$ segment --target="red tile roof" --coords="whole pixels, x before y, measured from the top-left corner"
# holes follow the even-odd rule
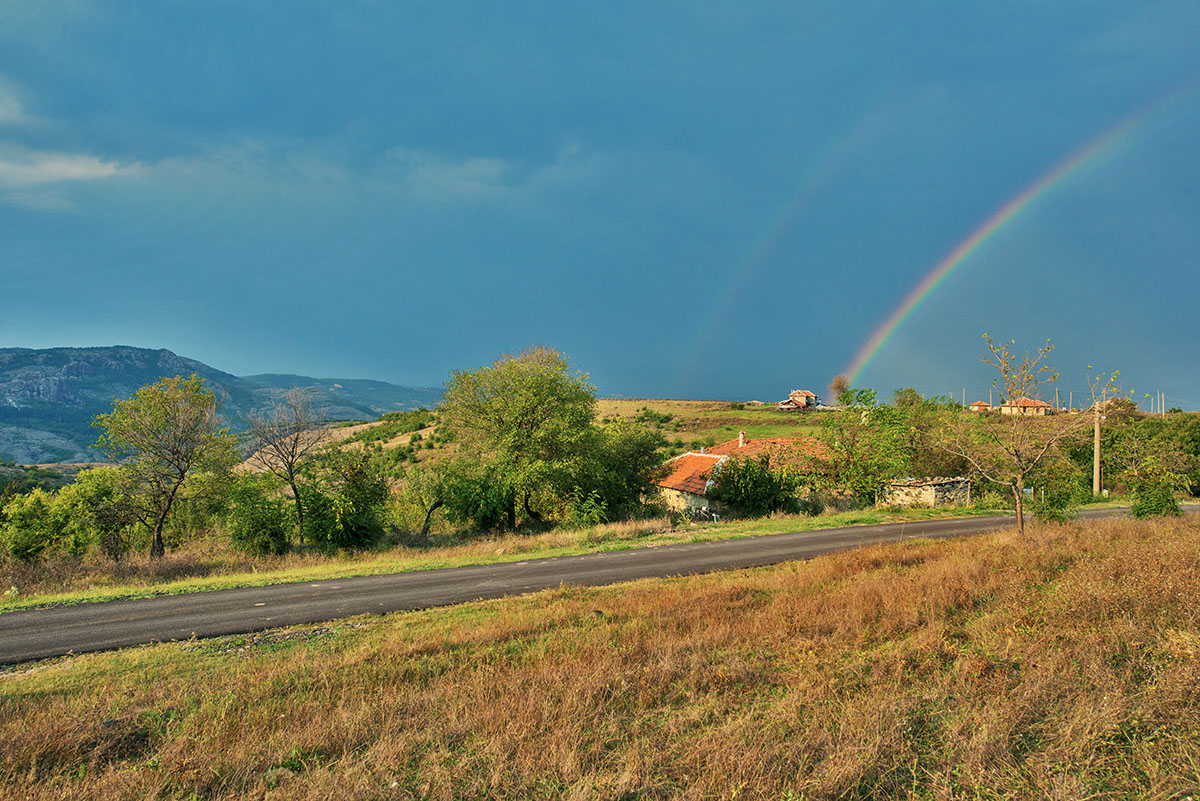
[[[667,462],[671,472],[657,482],[659,486],[699,495],[704,494],[713,468],[726,457],[719,455],[688,453]]]
[[[1039,400],[1031,399],[1027,397],[1023,397],[1008,403],[1002,404],[1002,406],[1028,408],[1049,408],[1052,406],[1046,402]]]

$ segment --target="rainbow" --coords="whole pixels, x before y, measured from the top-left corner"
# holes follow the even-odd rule
[[[779,248],[789,233],[808,210],[811,203],[851,162],[854,157],[887,130],[886,108],[873,108],[866,111],[838,136],[832,137],[809,158],[790,199],[753,240],[744,255],[728,273],[725,287],[714,292],[717,304],[706,316],[706,322],[700,327],[684,352],[689,355],[678,363],[667,385],[682,386],[687,378],[703,365],[708,343],[715,338],[726,316],[766,262]]]
[[[1192,82],[1145,107],[1091,141],[1016,195],[952,250],[911,290],[898,307],[872,332],[843,372],[852,386],[856,385],[863,372],[922,303],[958,268],[986,243],[1055,187],[1089,167],[1096,167],[1115,156],[1135,142],[1136,136],[1155,114],[1195,88],[1197,82]]]

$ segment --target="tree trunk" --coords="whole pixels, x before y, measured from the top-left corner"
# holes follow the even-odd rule
[[[514,530],[516,527],[516,499],[515,494],[510,499],[507,517],[508,517],[507,526],[509,530]]]
[[[1023,476],[1019,476],[1014,489],[1015,493],[1015,510],[1018,534],[1023,536],[1024,532],[1023,507],[1024,495]]]
[[[166,498],[165,503],[156,515],[150,554],[153,559],[162,558],[165,554],[165,546],[162,534],[163,529],[177,493],[182,485],[183,479],[179,477]]]
[[[422,528],[420,533],[420,537],[423,541],[427,539],[431,523],[431,518],[434,512],[439,508],[443,506],[443,501],[439,499],[429,506],[426,512]]]
[[[524,510],[530,520],[536,523],[541,523],[543,519],[540,514],[531,508],[530,503],[530,497],[528,492],[525,492],[523,502]]]
[[[150,553],[151,558],[156,559],[162,558],[165,554],[165,546],[162,533],[165,520],[165,514],[160,514],[156,519],[154,528],[151,548]]]
[[[299,544],[304,544],[304,523],[303,508],[297,485],[294,476],[289,479],[289,483],[292,490],[296,509],[297,525],[297,535]]]

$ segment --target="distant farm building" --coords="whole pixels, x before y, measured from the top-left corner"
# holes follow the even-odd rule
[[[971,500],[969,479],[961,477],[913,479],[912,478],[888,483],[884,486],[879,498],[879,505],[893,507],[922,508],[931,508],[969,505]]]
[[[786,438],[748,438],[741,431],[738,438],[698,452],[688,452],[665,463],[669,473],[657,482],[667,505],[672,511],[696,510],[703,508],[720,509],[720,504],[706,497],[711,488],[714,473],[719,466],[732,458],[745,458],[766,455],[774,466],[812,458],[823,458],[825,454],[824,446],[817,440],[810,437]]]
[[[779,411],[789,411],[813,409],[820,405],[820,399],[818,395],[807,390],[794,390],[789,393],[789,397],[783,401],[779,401],[776,406]]]
[[[1054,407],[1044,401],[1024,397],[1002,404],[998,407],[1001,413],[1005,415],[1046,416],[1054,413]]]
[[[973,412],[978,413],[986,412],[990,411],[992,407],[989,402],[979,400],[970,404],[968,408]]]

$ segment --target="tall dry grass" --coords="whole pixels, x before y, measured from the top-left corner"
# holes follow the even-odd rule
[[[976,798],[1184,798],[1200,789],[1200,523],[1190,520],[1141,522],[1122,520],[1031,529],[1022,541],[1010,533],[950,542],[916,542],[863,550],[767,569],[595,589],[566,588],[523,598],[243,638],[151,647],[80,658],[0,680],[0,798],[750,798],[773,799]]]

